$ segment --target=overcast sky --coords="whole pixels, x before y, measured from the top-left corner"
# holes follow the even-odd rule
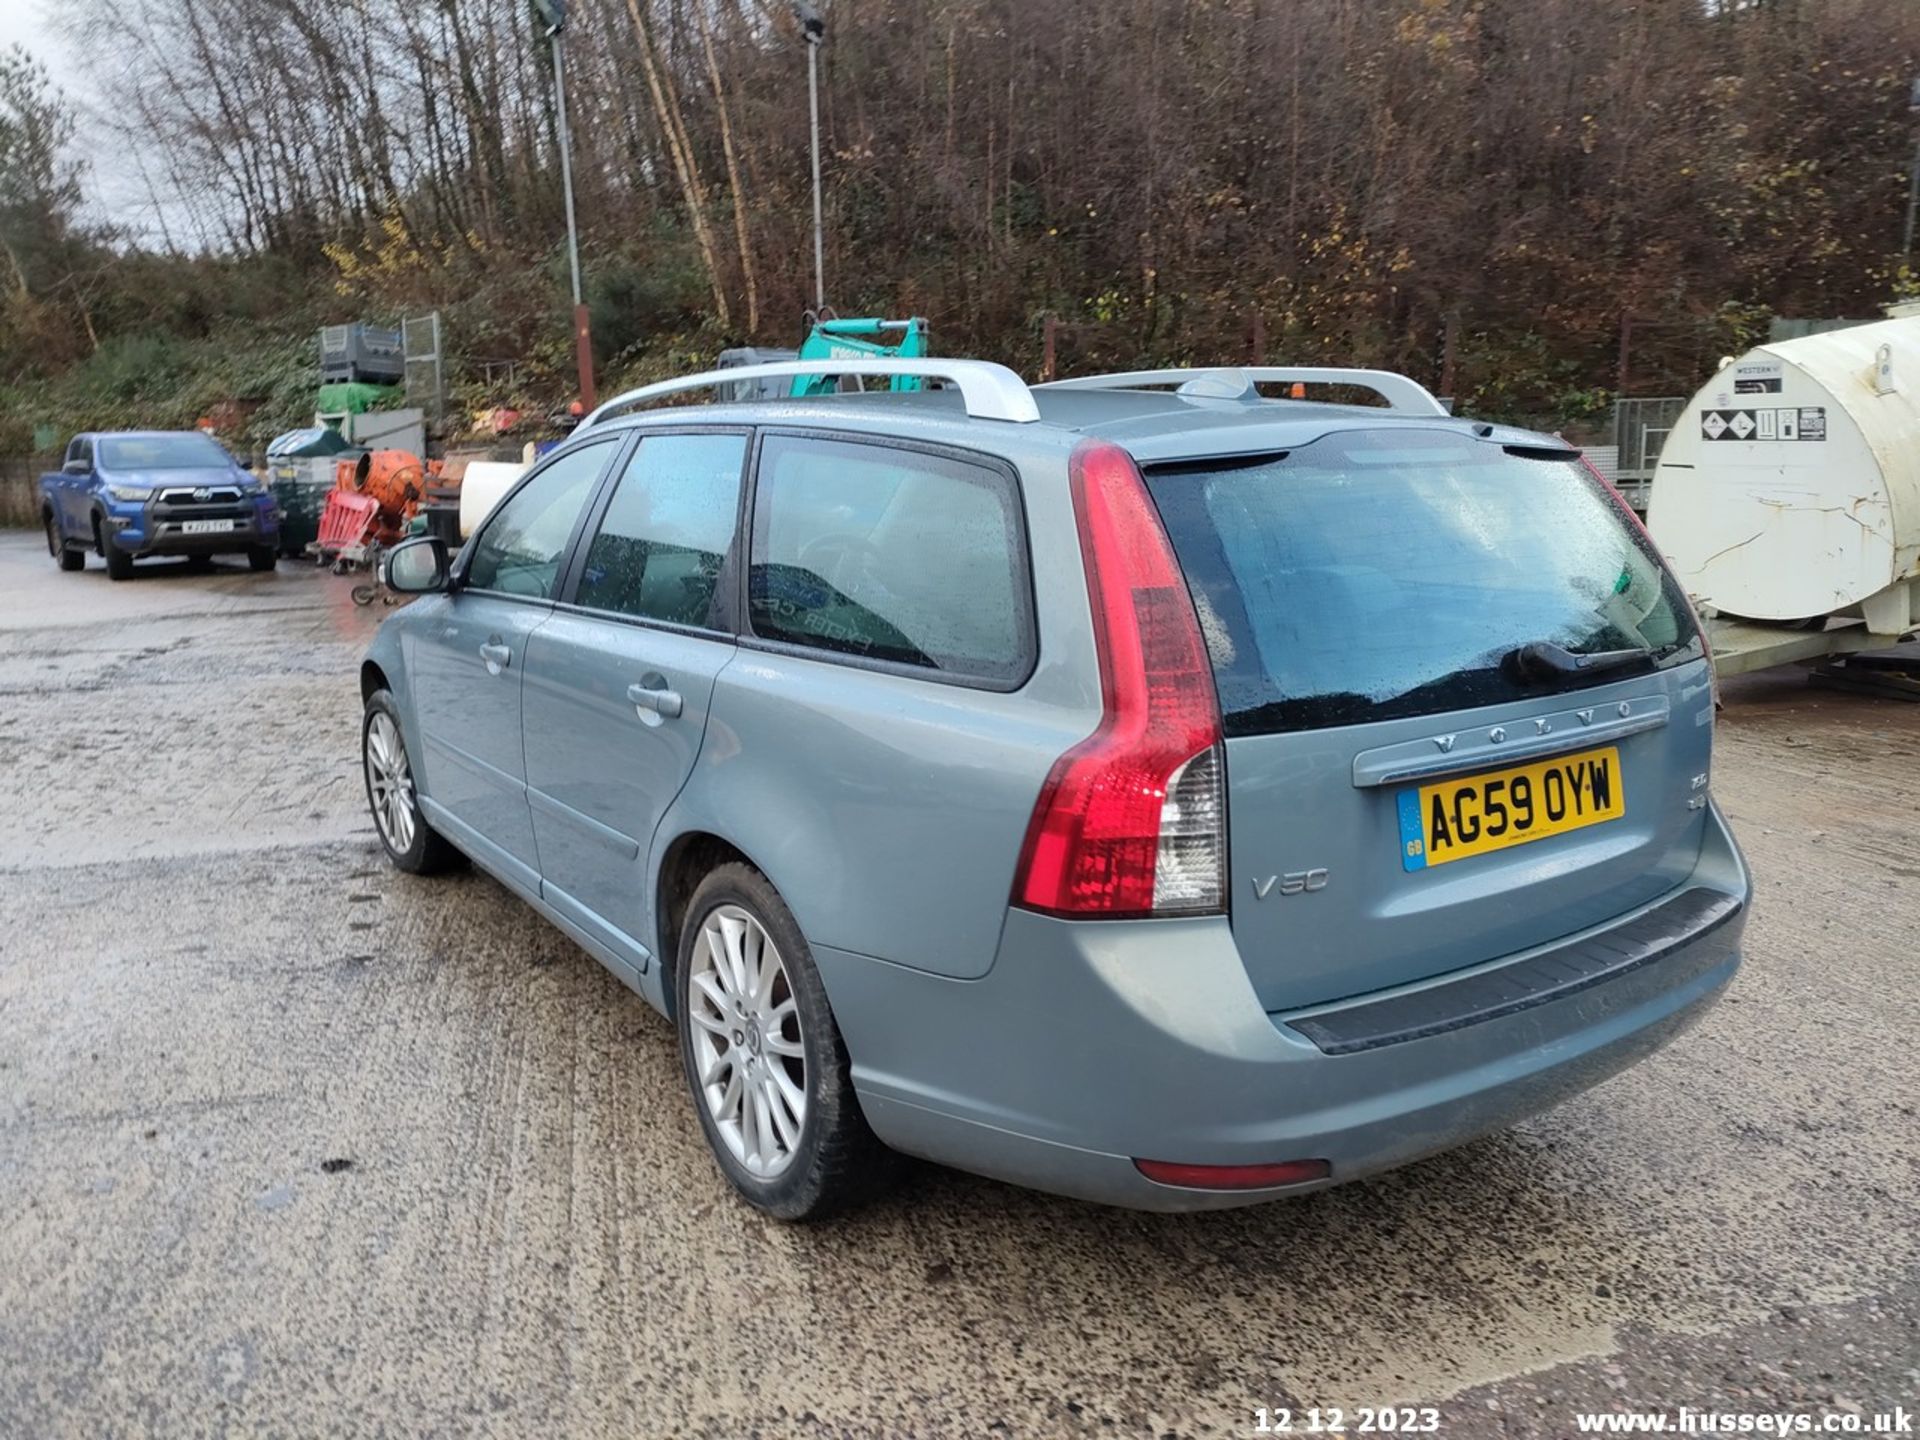
[[[22,44],[46,65],[62,88],[72,89],[72,61],[64,46],[55,38],[53,25],[46,16],[45,0],[0,0],[0,46]]]
[[[68,44],[55,17],[63,9],[62,0],[0,0],[0,48],[20,43],[43,64],[72,107],[78,121],[73,151],[88,167],[83,181],[86,213],[142,243],[158,244],[161,232],[153,201],[136,165],[118,141],[110,141],[94,121],[93,85],[75,48]],[[182,220],[171,203],[165,206],[178,229]]]

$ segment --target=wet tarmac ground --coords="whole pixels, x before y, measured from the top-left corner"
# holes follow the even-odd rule
[[[357,763],[357,660],[380,613],[353,606],[348,582],[301,566],[258,577],[227,561],[208,575],[160,565],[116,586],[98,565],[61,575],[32,535],[0,532],[0,1435],[933,1436],[1254,1435],[1258,1408],[1434,1404],[1444,1436],[1570,1436],[1576,1410],[1779,1410],[1817,1417],[1920,1408],[1920,706],[1812,691],[1796,669],[1730,683],[1714,780],[1757,874],[1747,965],[1726,1001],[1669,1051],[1521,1128],[1381,1178],[1258,1209],[1184,1217],[1111,1212],[922,1166],[891,1199],[825,1228],[785,1228],[735,1203],[702,1148],[667,1024],[486,876],[417,880],[388,869],[365,814]]]

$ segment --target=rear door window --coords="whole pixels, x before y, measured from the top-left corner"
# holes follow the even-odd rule
[[[643,437],[624,469],[588,550],[574,600],[584,607],[695,628],[718,629],[715,612],[722,570],[736,528],[746,437],[739,434],[662,434]]]
[[[1444,430],[1383,430],[1331,434],[1287,454],[1156,466],[1146,477],[1191,589],[1213,662],[1228,735],[1246,735],[1359,723],[1489,704],[1612,681],[1703,654],[1689,609],[1646,538],[1577,459],[1516,450]],[[1611,656],[1595,673],[1544,670],[1519,653],[1542,643],[1578,655]]]
[[[764,440],[757,475],[749,583],[750,626],[759,637],[949,678],[1009,688],[1023,680],[1033,663],[1032,624],[1020,503],[1014,477],[991,465],[895,446],[772,434]]]

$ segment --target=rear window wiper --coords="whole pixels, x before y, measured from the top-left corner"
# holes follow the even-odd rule
[[[1573,652],[1552,642],[1535,641],[1509,652],[1506,660],[1523,674],[1547,678],[1594,674],[1627,666],[1651,659],[1654,654],[1653,648],[1644,646],[1596,652]]]

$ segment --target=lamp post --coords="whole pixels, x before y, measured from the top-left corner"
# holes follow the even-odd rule
[[[814,235],[815,309],[816,315],[825,307],[823,221],[818,80],[818,54],[825,37],[825,21],[818,9],[806,0],[793,0],[793,9],[801,24],[804,38],[808,46],[813,215]]]
[[[570,135],[566,99],[562,39],[567,19],[567,0],[532,0],[535,8],[546,25],[554,74],[557,138],[561,164],[569,251],[574,332],[581,404],[590,412],[597,404],[594,376],[589,313],[584,303],[570,156]]]

